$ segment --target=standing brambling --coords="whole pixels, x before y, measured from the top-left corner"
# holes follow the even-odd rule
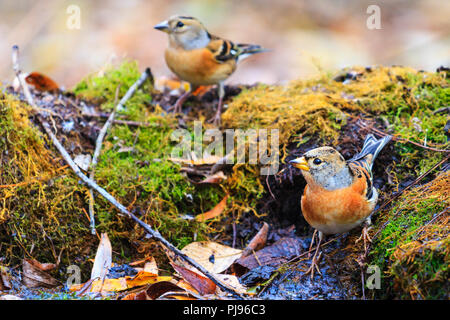
[[[169,37],[169,45],[165,52],[165,60],[169,68],[173,72],[181,79],[189,82],[191,86],[191,90],[183,94],[177,101],[174,108],[174,112],[181,112],[182,105],[189,96],[191,92],[201,85],[207,85],[218,84],[219,98],[218,108],[215,117],[212,119],[214,123],[220,123],[220,118],[223,98],[225,93],[224,88],[224,82],[236,69],[237,63],[251,55],[262,52],[268,51],[257,45],[235,44],[232,42],[210,34],[202,24],[202,23],[195,18],[187,16],[174,16],[158,24],[153,28],[168,33]]]
[[[321,147],[306,152],[303,157],[290,161],[295,167],[300,169],[307,183],[301,199],[301,207],[304,218],[315,230],[310,248],[312,247],[317,230],[319,231],[319,241],[311,265],[306,274],[310,273],[313,279],[315,267],[320,274],[318,263],[321,256],[317,257],[324,234],[334,234],[347,232],[365,221],[370,225],[370,216],[374,209],[378,198],[378,192],[373,185],[372,168],[375,159],[384,146],[391,140],[391,135],[378,140],[371,134],[366,137],[362,150],[350,160],[346,161],[340,153],[331,147]],[[364,227],[362,237],[366,240],[371,241],[368,235],[366,227]]]

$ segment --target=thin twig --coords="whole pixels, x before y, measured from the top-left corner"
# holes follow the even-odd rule
[[[72,159],[66,150],[59,141],[56,136],[52,131],[48,122],[38,115],[37,118],[40,123],[51,140],[64,159],[72,169],[77,176],[89,187],[100,193],[103,197],[118,209],[121,213],[126,215],[138,224],[149,234],[155,239],[182,259],[200,271],[220,288],[224,291],[229,293],[237,299],[243,299],[243,297],[232,289],[225,285],[217,279],[207,270],[192,259],[184,254],[161,235],[158,230],[155,230],[130,212],[110,194],[91,179],[84,174]],[[14,46],[12,55],[13,67],[20,82],[22,88],[30,105],[34,107],[35,105],[28,87],[25,81],[21,80],[20,74],[21,74],[18,63],[18,46]],[[148,67],[145,71],[147,77],[151,77],[151,73]]]
[[[114,119],[113,118],[112,123],[117,124],[121,124],[130,126],[135,127],[156,127],[161,126],[157,123],[144,122],[129,120],[118,119]],[[104,113],[88,113],[82,112],[82,116],[90,117],[103,118],[108,118],[112,114]]]
[[[115,114],[117,109],[126,102],[122,99],[119,105],[116,106],[106,122],[100,131],[96,141],[96,145],[92,160],[90,165],[90,169],[91,167],[89,178],[95,181],[95,170],[98,162],[98,158],[100,154],[102,147],[103,141],[109,127],[114,119]],[[91,234],[96,235],[95,222],[95,218],[94,205],[95,199],[93,189],[89,187],[89,210],[90,222]],[[120,83],[116,89],[114,104],[117,102],[120,88]],[[132,96],[127,94],[133,89],[137,89],[132,85],[125,96],[131,97]],[[144,81],[147,77],[145,71],[138,81],[144,77]],[[132,94],[135,92],[133,90]],[[141,84],[144,82],[142,81]]]

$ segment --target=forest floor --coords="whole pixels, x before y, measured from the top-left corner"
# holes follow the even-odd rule
[[[186,101],[181,115],[168,111],[185,88],[183,83],[169,79],[148,79],[119,110],[115,106],[141,74],[135,62],[124,62],[88,76],[71,90],[63,91],[50,86],[45,76],[36,74],[27,77],[38,111],[28,105],[24,96],[12,87],[1,88],[0,97],[0,269],[0,295],[13,295],[20,298],[61,299],[101,298],[116,299],[182,299],[221,299],[226,295],[218,289],[206,290],[208,279],[192,275],[188,265],[179,262],[157,241],[98,193],[92,199],[89,189],[69,167],[42,129],[39,116],[49,122],[57,138],[82,170],[88,175],[99,132],[114,109],[117,114],[105,138],[95,171],[95,181],[133,214],[159,232],[163,237],[247,298],[280,299],[414,299],[449,299],[449,170],[449,69],[440,67],[436,72],[423,72],[404,67],[355,67],[307,80],[298,80],[285,85],[227,86],[221,126],[217,127],[207,122],[214,114],[218,98],[215,87],[202,88]],[[374,184],[380,193],[370,232],[372,244],[366,251],[360,238],[362,226],[346,234],[326,237],[320,266],[321,273],[311,278],[303,274],[312,260],[307,255],[313,231],[301,214],[300,199],[306,183],[300,171],[289,165],[289,161],[318,146],[333,145],[347,160],[360,150],[367,134],[383,137],[388,134],[394,138],[381,152],[374,165]],[[211,135],[226,141],[227,128],[237,132],[252,129],[267,129],[270,137],[277,135],[278,143],[266,143],[276,171],[269,175],[261,174],[262,164],[249,162],[221,164],[225,143],[210,149]],[[110,246],[110,266],[99,285],[90,281],[100,254]],[[174,131],[188,139],[184,146],[193,151],[182,155],[173,153],[180,139],[174,139]],[[66,283],[74,265],[80,270],[79,286],[71,286]],[[370,287],[366,283],[374,270],[380,274],[380,286]],[[241,254],[256,234],[257,244],[246,258]],[[244,155],[258,141],[247,135]],[[217,152],[195,153],[197,140],[202,149]],[[91,227],[91,210],[95,217],[95,233]]]

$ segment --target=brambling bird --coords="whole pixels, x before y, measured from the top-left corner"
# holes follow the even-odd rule
[[[188,16],[174,16],[158,24],[153,28],[167,33],[169,37],[169,44],[165,52],[165,60],[170,70],[174,73],[181,79],[190,83],[191,87],[190,91],[184,93],[177,101],[174,108],[174,112],[181,112],[182,104],[197,87],[203,85],[218,85],[219,101],[217,111],[213,120],[216,124],[220,122],[220,118],[224,94],[224,82],[236,69],[238,63],[244,59],[254,54],[267,51],[258,45],[236,44],[232,42],[210,34],[200,21],[195,18]]]
[[[378,140],[371,134],[366,137],[362,150],[350,160],[346,161],[340,153],[331,147],[321,147],[306,152],[304,156],[290,161],[293,166],[300,169],[307,183],[301,199],[301,207],[304,218],[315,230],[311,244],[311,250],[317,230],[319,234],[319,241],[309,269],[306,274],[310,273],[313,279],[315,268],[320,273],[318,263],[320,259],[319,250],[324,235],[344,233],[358,226],[364,221],[370,225],[370,216],[374,209],[378,198],[378,192],[373,185],[372,170],[374,160],[385,145],[391,140],[391,135]],[[365,226],[362,235],[365,242],[370,240]]]

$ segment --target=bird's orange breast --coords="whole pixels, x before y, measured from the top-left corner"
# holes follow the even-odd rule
[[[373,203],[368,202],[364,194],[366,183],[363,179],[358,179],[350,186],[345,188],[329,191],[318,186],[306,187],[301,200],[301,204],[302,212],[307,222],[313,227],[326,234],[333,234],[346,232],[354,228],[367,218],[371,213],[374,207]]]
[[[165,52],[165,59],[167,64],[171,71],[175,73],[182,80],[187,81],[194,85],[207,85],[216,84],[228,78],[234,71],[236,67],[235,61],[230,61],[225,63],[221,63],[215,60],[211,51],[205,48],[190,50],[185,50],[168,47]]]

